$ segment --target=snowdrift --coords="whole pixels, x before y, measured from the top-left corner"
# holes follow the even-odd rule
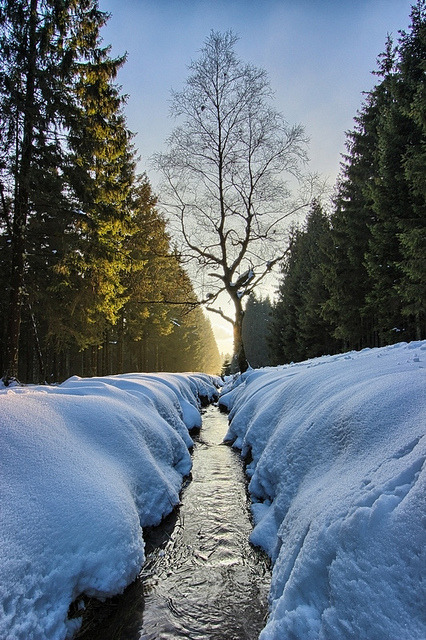
[[[0,541],[0,637],[4,640],[58,640],[71,636],[81,622],[67,619],[68,606],[82,593],[92,596],[105,597],[119,592],[136,577],[144,560],[144,544],[141,526],[156,525],[178,503],[182,479],[192,469],[188,448],[193,444],[188,431],[201,425],[198,397],[212,398],[217,394],[214,377],[200,374],[129,374],[100,378],[82,379],[75,377],[56,387],[17,387],[0,390],[0,498],[1,502]]]
[[[248,371],[224,389],[220,403],[230,410],[230,427],[226,437],[247,459],[255,527],[251,541],[264,548],[273,560],[269,621],[260,636],[261,640],[426,640],[425,595],[422,579],[425,568],[425,493],[426,341],[319,358],[282,367]]]

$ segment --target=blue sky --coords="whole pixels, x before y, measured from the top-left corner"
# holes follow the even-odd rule
[[[397,37],[398,29],[408,28],[411,0],[106,0],[100,0],[100,7],[113,15],[103,32],[104,42],[112,44],[114,54],[128,53],[128,60],[118,79],[129,98],[126,111],[130,128],[137,133],[136,144],[141,156],[141,169],[148,169],[148,157],[161,149],[174,123],[169,117],[170,89],[181,89],[187,75],[187,66],[197,55],[211,29],[222,31],[231,29],[241,37],[236,50],[241,58],[267,70],[276,96],[276,106],[290,123],[303,123],[311,140],[310,153],[312,169],[330,177],[333,184],[339,168],[340,154],[344,151],[345,131],[352,127],[353,119],[362,101],[362,93],[375,83],[371,72],[375,67],[377,55],[383,50],[388,31]]]
[[[388,32],[397,38],[399,29],[408,29],[412,0],[105,0],[100,0],[100,8],[112,14],[107,27],[103,30],[104,44],[112,44],[113,55],[128,54],[128,59],[118,78],[124,93],[129,95],[126,111],[129,128],[136,133],[135,145],[141,158],[140,171],[146,170],[155,190],[158,179],[149,166],[148,157],[164,148],[164,143],[175,123],[169,117],[170,89],[181,89],[187,76],[190,61],[197,58],[204,41],[211,30],[224,31],[231,29],[240,36],[236,49],[242,59],[267,70],[275,96],[275,106],[291,124],[302,123],[310,140],[310,169],[329,178],[331,185],[335,183],[345,143],[345,132],[353,127],[353,119],[362,103],[362,92],[370,90],[376,79],[370,72],[375,69],[378,54],[383,51]],[[218,328],[216,334],[221,351],[228,350],[229,342],[223,342]],[[230,336],[230,326],[222,329]]]

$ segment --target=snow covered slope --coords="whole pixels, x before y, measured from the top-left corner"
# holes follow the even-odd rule
[[[220,402],[231,410],[229,431],[226,438],[253,460],[248,466],[255,524],[251,541],[267,550],[274,562],[270,601],[271,610],[268,624],[260,636],[261,640],[426,640],[424,572],[426,568],[425,503],[426,341],[320,358],[282,367],[250,371],[241,376],[234,385],[225,389]]]
[[[144,545],[141,526],[155,525],[178,503],[182,479],[192,469],[188,448],[193,443],[187,430],[201,425],[197,396],[213,397],[217,392],[211,376],[184,374],[130,374],[120,376],[86,379],[72,378],[57,387],[17,387],[0,390],[0,639],[5,640],[60,640],[72,634],[79,622],[66,620],[69,604],[80,594],[107,596],[119,592],[137,576],[144,558]]]

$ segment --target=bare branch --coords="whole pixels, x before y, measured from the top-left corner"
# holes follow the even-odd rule
[[[265,71],[238,60],[234,50],[236,39],[232,32],[223,34],[212,32],[206,42],[199,59],[191,63],[189,76],[182,91],[172,93],[172,114],[182,121],[168,139],[168,152],[156,157],[155,164],[165,177],[162,195],[169,218],[174,223],[189,260],[207,277],[213,293],[203,301],[208,309],[240,327],[243,315],[242,298],[254,289],[286,254],[282,248],[286,221],[311,203],[312,198],[306,197],[291,201],[286,180],[300,181],[307,159],[306,150],[307,140],[301,125],[289,126],[271,104],[272,93]],[[226,290],[235,305],[235,321],[216,307],[218,291]],[[248,280],[243,279],[248,270],[254,275]]]
[[[221,308],[212,307],[210,306],[206,306],[207,310],[216,314],[220,316],[227,321],[233,325],[235,324],[235,320],[229,316],[228,316],[223,312]]]

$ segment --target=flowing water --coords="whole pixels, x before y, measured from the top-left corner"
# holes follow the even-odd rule
[[[195,640],[256,640],[265,623],[270,575],[268,558],[250,545],[248,539],[252,528],[243,467],[238,453],[222,443],[227,427],[227,417],[214,407],[209,407],[204,414],[202,429],[194,444],[192,476],[183,489],[180,508],[159,526],[145,533],[147,557],[140,578],[128,588],[123,596],[115,600],[104,624],[89,632],[80,635],[82,640],[164,640],[184,638]]]

